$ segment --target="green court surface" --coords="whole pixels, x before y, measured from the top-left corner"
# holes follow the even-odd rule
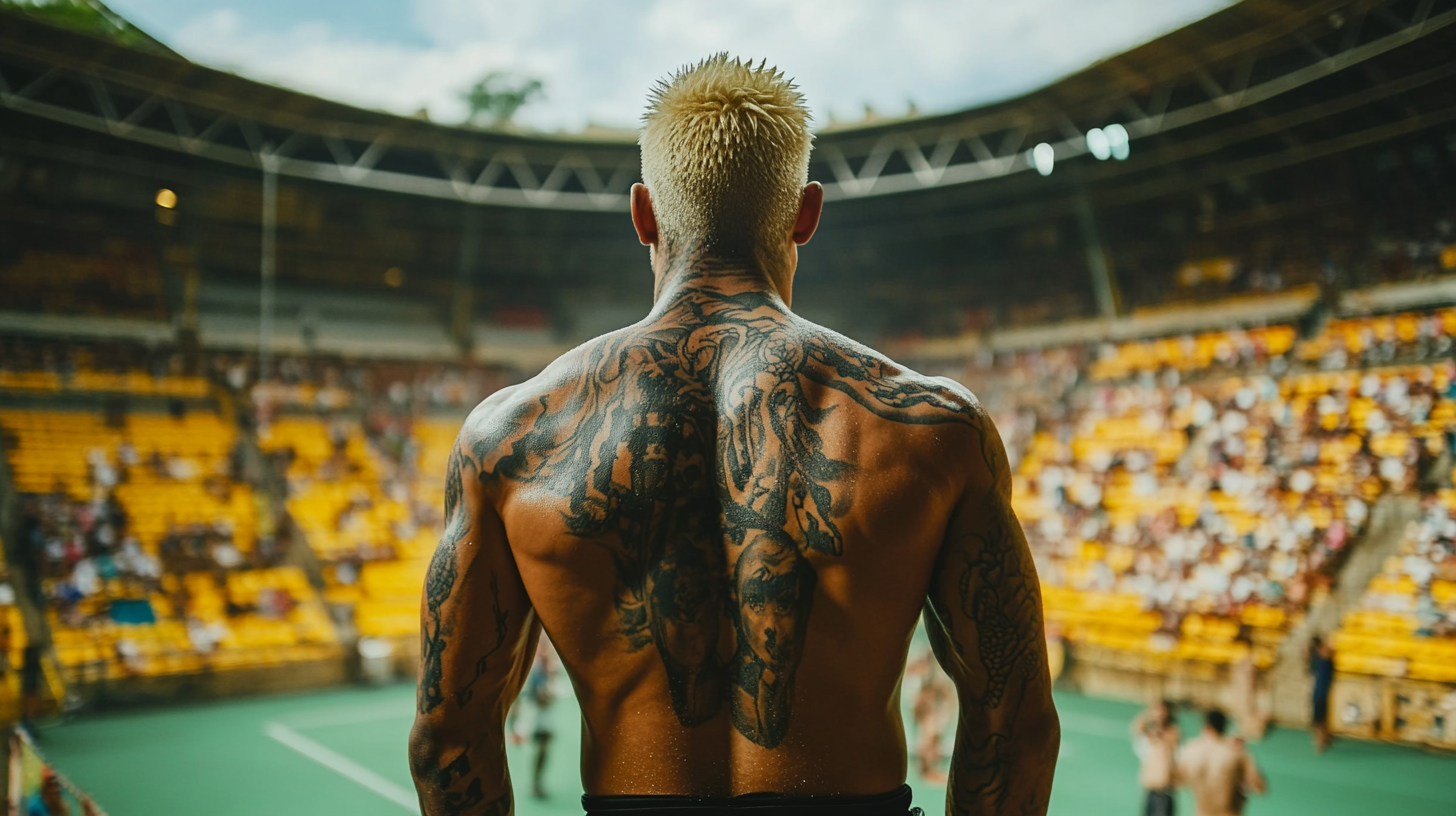
[[[56,767],[90,792],[112,816],[163,816],[178,815],[247,816],[391,816],[418,812],[406,765],[406,738],[413,712],[413,689],[405,686],[354,689],[89,716],[43,729],[42,750]],[[1252,802],[1247,812],[1256,816],[1401,814],[1405,816],[1451,816],[1456,813],[1456,757],[1378,743],[1341,741],[1325,756],[1314,755],[1306,732],[1280,729],[1252,748],[1271,782],[1271,794]],[[1134,760],[1125,726],[1136,710],[1131,705],[1062,694],[1058,699],[1064,734],[1051,811],[1055,816],[1130,816],[1141,811]],[[578,732],[564,727],[551,756],[549,799],[529,798],[529,745],[511,748],[519,816],[579,815]],[[912,780],[917,805],[938,816],[943,810],[943,790]],[[566,698],[558,723],[575,722],[574,700]],[[1191,715],[1183,725],[1189,734],[1197,724]],[[1193,813],[1186,796],[1179,812]]]

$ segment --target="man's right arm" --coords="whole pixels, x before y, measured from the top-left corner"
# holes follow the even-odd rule
[[[519,575],[502,521],[480,483],[481,464],[468,421],[448,461],[445,490],[445,531],[427,570],[421,607],[422,640],[416,716],[409,743],[410,764],[424,816],[509,816],[514,810],[505,747],[506,718],[530,668],[541,627]]]
[[[952,517],[932,579],[925,611],[925,623],[935,654],[956,685],[961,707],[947,793],[947,813],[962,816],[977,814],[1046,814],[1059,746],[1060,728],[1052,698],[1039,586],[1027,541],[1010,505],[1010,476],[1003,445],[988,417],[978,412],[975,420],[981,443],[969,452],[971,472],[966,491]]]

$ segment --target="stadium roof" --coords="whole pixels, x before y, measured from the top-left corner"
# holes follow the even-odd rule
[[[450,126],[340,104],[11,14],[0,14],[0,107],[188,155],[244,167],[271,167],[283,175],[475,203],[574,210],[619,210],[639,170],[636,146],[624,138],[524,134]],[[1456,22],[1456,0],[1320,0],[1304,3],[1276,0],[1248,0],[1022,97],[961,112],[861,127],[837,127],[820,132],[811,175],[825,182],[830,198],[851,199],[947,187],[1034,172],[1030,149],[1044,142],[1055,165],[1087,155],[1087,131],[1116,122],[1125,128],[1133,153],[1169,149],[1163,136],[1247,110],[1259,110],[1333,74],[1364,71],[1364,85],[1372,84],[1368,63],[1396,50],[1418,54],[1411,60],[1439,73],[1450,66],[1449,37],[1432,37]]]

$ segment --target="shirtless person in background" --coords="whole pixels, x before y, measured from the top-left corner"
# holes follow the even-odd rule
[[[1240,738],[1226,738],[1227,717],[1221,710],[1209,710],[1205,716],[1205,725],[1200,735],[1183,746],[1177,762],[1179,780],[1193,791],[1197,816],[1236,816],[1242,814],[1248,793],[1263,794],[1267,791],[1266,781]]]
[[[1027,545],[1010,505],[1010,473],[997,431],[970,392],[950,380],[924,377],[789,311],[797,251],[817,228],[824,190],[806,182],[811,137],[802,97],[780,72],[718,56],[686,69],[654,89],[641,136],[644,181],[632,189],[631,216],[641,241],[650,247],[656,305],[645,320],[576,348],[530,381],[493,394],[467,418],[447,466],[445,531],[425,578],[417,719],[410,740],[411,767],[426,815],[512,813],[513,801],[504,748],[504,719],[526,676],[542,628],[548,633],[579,698],[583,720],[582,774],[587,812],[647,813],[667,808],[712,811],[747,793],[770,813],[906,814],[911,804],[898,690],[911,635],[922,609],[938,658],[957,686],[960,714],[947,801],[951,814],[1044,814],[1057,755],[1060,729],[1051,698],[1038,585]]]

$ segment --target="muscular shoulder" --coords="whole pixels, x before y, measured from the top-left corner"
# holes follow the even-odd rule
[[[963,384],[947,377],[924,375],[896,363],[884,355],[827,329],[809,324],[817,337],[808,344],[819,348],[808,355],[820,359],[822,367],[815,369],[824,384],[848,394],[863,406],[882,416],[910,424],[941,424],[954,428],[952,444],[962,452],[956,464],[964,467],[969,486],[978,493],[985,490],[1004,495],[1009,489],[1009,472],[1003,444],[991,418],[973,392]]]
[[[474,458],[486,473],[502,456],[540,454],[553,448],[562,434],[571,428],[570,417],[584,411],[585,383],[598,376],[597,368],[628,330],[622,330],[590,341],[564,354],[535,376],[521,383],[504,388],[492,394],[476,406],[464,421],[457,445]]]
[[[877,413],[890,412],[896,419],[914,424],[962,424],[974,426],[989,425],[990,420],[974,393],[964,385],[947,377],[927,376],[899,364],[882,354],[831,330],[801,319],[807,363],[805,372],[810,378],[848,394],[865,407]]]

